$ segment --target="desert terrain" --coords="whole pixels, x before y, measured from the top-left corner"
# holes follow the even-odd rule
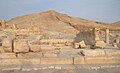
[[[48,11],[45,11],[40,13],[36,13],[20,16],[13,18],[8,21],[2,20],[0,20],[0,68],[1,72],[0,73],[28,73],[26,72],[33,73],[85,73],[120,73],[120,27],[119,22],[111,24],[102,22],[93,21],[60,13],[52,10]]]

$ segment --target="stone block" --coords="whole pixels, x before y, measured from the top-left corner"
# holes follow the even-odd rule
[[[78,56],[80,57],[74,57],[74,64],[84,64],[84,57],[82,56]]]
[[[79,42],[80,48],[85,48],[86,46],[85,42],[84,41],[80,41],[82,42]]]
[[[21,61],[23,65],[40,65],[40,60],[41,62],[40,58],[33,58],[31,59],[20,59],[23,61]]]
[[[0,61],[0,65],[40,65],[40,59],[36,59],[32,58],[34,59],[1,59]]]
[[[57,57],[57,53],[53,52],[43,52],[43,57]]]
[[[88,49],[86,50],[85,48],[81,53],[85,56],[95,56],[93,57],[98,56],[105,56],[105,51],[101,49],[94,49],[96,50]]]
[[[95,46],[106,46],[108,44],[103,41],[99,41],[101,40],[95,42]]]
[[[0,65],[22,65],[22,62],[18,59],[1,59],[0,61]]]
[[[85,57],[85,64],[120,64],[120,58],[118,57]]]
[[[42,56],[42,52],[34,52],[36,53],[32,52],[28,52],[30,53],[19,53],[17,54],[17,58],[41,58]]]
[[[12,40],[9,38],[5,38],[2,40],[2,44],[4,52],[12,52]]]
[[[0,58],[3,59],[12,58],[16,58],[16,54],[14,53],[0,53]]]
[[[41,50],[41,46],[39,45],[30,45],[30,51],[36,52],[40,52]]]
[[[55,47],[54,46],[46,45],[41,45],[41,51],[46,51],[51,50],[55,50]]]
[[[62,58],[57,58],[59,57],[55,58],[41,58],[41,64],[73,64],[73,59],[71,58],[64,58],[66,57]]]
[[[15,40],[14,41],[14,52],[29,52],[29,47],[27,41],[24,39],[17,39]]]
[[[79,49],[77,48],[81,48],[80,47],[79,43],[75,43],[74,46],[74,48]]]
[[[105,49],[106,56],[120,56],[120,50],[110,49]]]

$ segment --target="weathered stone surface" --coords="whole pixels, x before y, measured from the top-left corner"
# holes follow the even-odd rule
[[[109,49],[105,49],[106,56],[120,56],[120,50]]]
[[[22,65],[22,62],[18,59],[1,59],[0,61],[0,65]]]
[[[0,58],[3,59],[12,58],[16,58],[16,54],[14,53],[0,53]]]
[[[67,42],[74,42],[74,39],[43,39],[39,41],[42,43],[50,43],[59,44],[57,43],[61,44],[65,44]]]
[[[0,53],[3,53],[4,51],[3,47],[0,47]]]
[[[57,57],[57,53],[53,52],[43,52],[43,57]]]
[[[84,57],[82,56],[78,56],[80,57],[74,57],[74,64],[84,64]]]
[[[30,51],[36,52],[40,52],[41,50],[41,46],[39,45],[30,45]]]
[[[85,48],[86,46],[85,42],[84,41],[80,41],[82,42],[79,42],[80,48]]]
[[[41,45],[41,51],[45,51],[48,50],[46,51],[51,50],[55,50],[55,47],[54,46],[46,45]]]
[[[32,58],[34,59],[1,59],[0,61],[0,65],[40,65],[40,59],[36,59]]]
[[[14,41],[14,52],[29,52],[29,47],[27,41],[24,39],[17,39],[15,40]]]
[[[41,58],[41,64],[73,64],[73,59],[71,58],[67,58],[63,57],[65,58]]]
[[[95,46],[106,46],[108,44],[103,41],[99,41],[101,40],[95,42]]]
[[[81,48],[80,47],[79,43],[75,43],[74,46],[74,48],[79,49],[77,48]]]
[[[27,53],[19,53],[17,54],[17,58],[41,58],[42,56],[42,52],[38,52],[34,53],[35,52],[31,52]]]
[[[5,52],[12,52],[12,40],[9,38],[5,38],[2,40],[2,44],[4,51]]]
[[[23,61],[21,61],[23,65],[40,65],[40,60],[41,62],[40,58],[33,58],[31,59],[20,59]]]
[[[120,58],[118,57],[85,57],[85,64],[120,64]]]
[[[94,49],[96,50],[88,49],[86,50],[85,48],[82,52],[83,55],[86,56],[105,56],[105,51],[101,49]]]
[[[64,44],[55,44],[55,46],[59,47],[64,46],[66,45]]]

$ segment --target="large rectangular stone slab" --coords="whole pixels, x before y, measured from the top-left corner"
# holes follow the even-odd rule
[[[14,40],[14,46],[13,44],[14,48],[14,52],[29,52],[29,48],[28,43],[25,39],[18,39]]]
[[[22,65],[22,61],[21,63],[19,59],[1,59],[0,61],[0,65]]]
[[[120,56],[120,50],[109,49],[105,49],[106,56]]]
[[[40,65],[40,59],[36,59],[32,58],[34,59],[1,59],[0,61],[0,65]]]
[[[85,64],[120,64],[120,58],[118,57],[85,57]]]
[[[42,52],[30,52],[28,53],[19,53],[17,54],[17,58],[41,58],[42,56]]]
[[[41,58],[41,64],[73,64],[73,58],[67,58],[63,57],[65,58]]]
[[[74,64],[84,64],[84,57],[82,56],[78,56],[80,57],[74,57]]]
[[[101,49],[94,49],[96,50],[88,49],[84,49],[81,53],[85,56],[95,56],[93,57],[99,56],[97,57],[101,56],[105,56],[105,51]]]
[[[0,53],[0,59],[4,59],[11,58],[16,58],[16,54],[14,53]]]

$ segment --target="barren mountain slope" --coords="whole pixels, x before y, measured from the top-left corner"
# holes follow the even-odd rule
[[[20,29],[23,28],[32,28],[33,30],[33,26],[35,28],[42,29],[40,30],[44,29],[53,30],[53,27],[56,27],[55,30],[57,29],[58,31],[58,29],[63,30],[60,28],[64,28],[65,30],[67,27],[65,28],[65,26],[70,26],[67,28],[72,27],[70,28],[75,27],[72,29],[76,28],[75,29],[77,28],[80,29],[93,28],[91,27],[103,28],[118,29],[119,29],[119,28],[113,25],[112,25],[105,23],[91,21],[84,19],[76,17],[69,16],[66,14],[61,14],[52,10],[44,12],[41,13],[31,14],[29,14],[27,15],[14,18],[7,22],[10,23],[15,24],[18,26],[16,27]]]
[[[120,21],[113,23],[114,24],[120,26]]]

